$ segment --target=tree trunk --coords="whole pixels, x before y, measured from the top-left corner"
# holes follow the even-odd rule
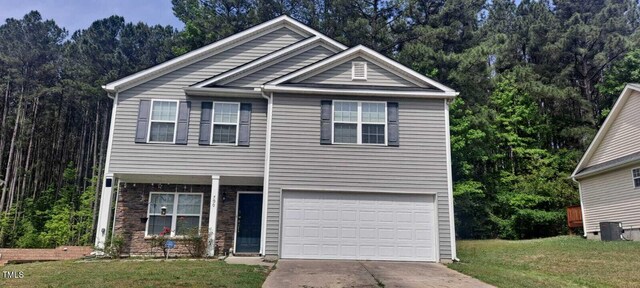
[[[3,166],[4,154],[4,150],[6,141],[5,130],[7,114],[9,109],[8,104],[9,106],[10,84],[10,80],[7,80],[7,84],[5,93],[2,116],[2,121],[0,121],[0,171],[2,171]]]
[[[5,172],[5,182],[2,188],[2,194],[0,197],[0,214],[6,210],[4,210],[7,191],[7,186],[9,185],[8,181],[12,171],[11,172],[12,163],[14,156],[14,152],[16,144],[19,127],[21,111],[22,109],[22,105],[24,90],[24,85],[21,88],[16,116],[9,152],[6,171]]]

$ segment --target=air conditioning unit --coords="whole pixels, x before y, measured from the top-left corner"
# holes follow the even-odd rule
[[[622,235],[624,232],[621,222],[600,222],[600,230],[601,240],[604,241],[618,241],[622,240]]]

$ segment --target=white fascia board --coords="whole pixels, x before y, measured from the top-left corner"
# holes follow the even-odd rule
[[[418,73],[407,67],[373,50],[361,45],[358,45],[343,52],[327,58],[326,59],[302,69],[279,78],[275,79],[267,84],[271,84],[275,85],[280,84],[307,74],[311,74],[314,70],[323,71],[322,68],[332,65],[360,53],[368,56],[374,59],[381,64],[390,68],[406,74],[403,76],[409,76],[415,78],[415,79],[446,92],[455,92],[454,90],[436,81]]]
[[[575,181],[579,181],[584,179],[590,177],[598,175],[627,167],[636,165],[640,164],[640,160],[634,160],[628,162],[617,164],[619,165],[612,166],[605,169],[592,171],[593,172],[582,173],[574,175],[571,178]]]
[[[191,96],[213,96],[236,97],[240,97],[245,98],[250,97],[257,98],[261,98],[261,94],[260,91],[244,89],[233,88],[213,87],[198,88],[190,87],[183,88],[186,95]]]
[[[317,94],[334,95],[357,96],[380,96],[384,97],[393,96],[419,98],[432,98],[436,99],[447,98],[455,98],[458,94],[458,92],[441,92],[419,91],[400,91],[380,90],[358,89],[344,89],[328,88],[294,87],[290,87],[274,85],[264,85],[262,89],[267,92],[297,93],[304,94]]]
[[[288,46],[283,49],[274,52],[247,64],[226,72],[191,87],[200,88],[219,82],[231,79],[235,77],[241,76],[248,71],[277,59],[278,60],[285,60],[305,51],[304,48],[319,42],[324,42],[328,44],[327,46],[322,45],[335,52],[344,50],[343,48],[335,45],[334,43],[330,42],[326,36],[320,36],[316,35],[316,36],[309,38],[292,45]]]
[[[299,32],[304,32],[310,35],[321,35],[327,38],[327,41],[338,47],[346,48],[347,47],[335,41],[291,18],[285,15],[283,15],[223,39],[170,60],[105,85],[101,88],[109,92],[120,92],[145,82],[154,78],[165,74],[201,60],[204,58],[209,57],[212,51],[223,49],[226,50],[232,47],[227,45],[249,39],[251,39],[278,29],[285,27],[290,28]]]
[[[602,126],[599,130],[594,138],[583,156],[570,177],[575,178],[579,171],[583,169],[589,161],[593,155],[604,138],[609,129],[621,111],[628,98],[633,91],[640,91],[640,86],[637,84],[627,84],[618,98],[612,109],[610,113],[606,118]]]

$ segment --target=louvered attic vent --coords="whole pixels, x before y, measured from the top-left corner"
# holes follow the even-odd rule
[[[353,61],[352,64],[352,80],[367,80],[367,63],[365,62],[361,62]]]

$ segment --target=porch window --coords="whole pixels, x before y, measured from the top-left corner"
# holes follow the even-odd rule
[[[186,235],[195,228],[199,234],[199,229],[201,221],[202,211],[202,193],[167,193],[151,192],[149,199],[147,227],[146,235],[158,235],[164,231],[169,231],[169,236]],[[163,216],[163,206],[166,209]]]
[[[637,169],[633,169],[632,172],[634,184],[634,188],[640,188],[640,168],[635,168]]]

